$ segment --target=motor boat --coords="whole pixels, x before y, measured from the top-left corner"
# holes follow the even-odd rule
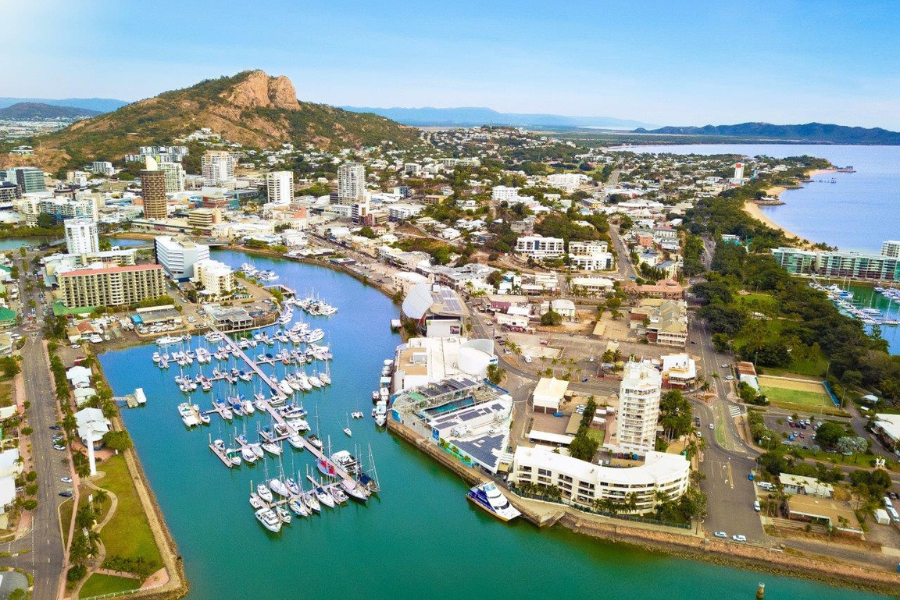
[[[256,518],[268,531],[275,533],[279,533],[282,526],[282,522],[278,515],[272,509],[266,508],[255,511]]]
[[[264,484],[258,484],[256,490],[256,494],[264,501],[268,503],[273,501],[273,497],[272,492],[269,487]]]
[[[493,482],[486,482],[479,485],[473,486],[469,491],[467,495],[468,499],[487,512],[500,520],[506,522],[514,519],[521,515],[520,511],[511,505],[508,500]]]

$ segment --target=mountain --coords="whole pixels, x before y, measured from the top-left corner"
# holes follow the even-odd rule
[[[782,142],[800,142],[863,145],[900,145],[900,133],[890,131],[880,128],[849,127],[832,124],[811,123],[792,125],[778,125],[760,122],[750,122],[733,125],[708,125],[701,127],[666,127],[650,130],[639,128],[632,133],[668,135],[749,138]]]
[[[115,99],[93,98],[44,99],[42,98],[22,98],[0,97],[0,108],[5,108],[20,103],[39,103],[54,106],[68,107],[94,111],[97,113],[111,112],[129,103]]]
[[[4,108],[0,108],[0,119],[21,120],[65,119],[72,120],[85,117],[90,117],[103,114],[97,111],[65,106],[57,106],[36,102],[20,102]]]
[[[144,145],[166,144],[206,126],[230,141],[254,148],[273,148],[289,142],[297,146],[311,145],[323,149],[334,149],[352,146],[373,145],[387,140],[399,145],[412,145],[419,139],[416,131],[376,115],[354,113],[326,105],[298,101],[293,84],[287,77],[270,77],[260,69],[201,82],[188,88],[165,92],[153,98],[139,101],[98,117],[78,122],[60,131],[41,138],[43,146],[62,150],[75,162],[97,159],[116,160]]]
[[[548,114],[512,113],[502,113],[489,108],[479,107],[435,108],[430,107],[416,108],[403,108],[399,107],[387,108],[342,106],[349,111],[377,114],[406,125],[417,126],[468,126],[495,125],[529,127],[570,128],[591,128],[632,129],[638,127],[649,127],[650,125],[638,121],[618,119],[609,117],[576,117]]]

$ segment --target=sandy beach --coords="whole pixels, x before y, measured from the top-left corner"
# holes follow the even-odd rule
[[[762,222],[773,229],[779,230],[784,233],[787,237],[795,240],[798,244],[812,246],[813,242],[794,233],[781,226],[764,213],[759,205],[753,202],[745,202],[744,207],[744,211],[754,218]],[[788,188],[781,186],[774,186],[767,189],[766,193],[768,197],[779,198]],[[807,176],[811,178],[818,176],[835,172],[835,169],[819,169],[809,172]]]

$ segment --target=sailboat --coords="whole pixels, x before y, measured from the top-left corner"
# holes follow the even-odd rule
[[[343,431],[348,437],[352,437],[352,432],[349,426],[349,417],[348,415],[346,425],[343,429]]]

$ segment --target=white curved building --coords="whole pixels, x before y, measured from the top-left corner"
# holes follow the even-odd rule
[[[595,500],[607,499],[622,503],[626,503],[630,494],[636,494],[637,503],[635,512],[644,513],[653,510],[656,505],[656,492],[664,492],[671,500],[682,496],[689,486],[690,464],[684,456],[653,451],[647,453],[644,464],[636,467],[624,468],[606,467],[539,448],[520,446],[516,449],[508,480],[515,484],[530,483],[557,487],[562,491],[562,502],[591,507]]]
[[[460,345],[457,358],[459,370],[466,374],[482,380],[487,374],[488,365],[497,363],[497,357],[494,353],[494,347],[493,340],[485,339],[467,340]]]

